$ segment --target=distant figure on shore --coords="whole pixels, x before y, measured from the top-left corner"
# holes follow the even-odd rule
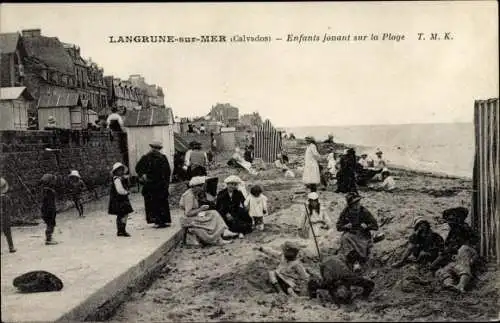
[[[205,134],[206,130],[204,125],[203,122],[200,126],[200,132],[201,134]]]
[[[254,159],[254,146],[251,144],[245,148],[244,157],[245,161],[250,162],[248,163],[253,163]]]
[[[11,199],[8,195],[9,185],[7,181],[2,177],[0,180],[0,207],[1,225],[2,231],[6,238],[10,253],[16,252],[13,241],[11,230],[11,218],[15,211],[14,206]]]
[[[112,113],[109,115],[106,121],[107,127],[113,131],[120,132],[124,132],[124,122],[122,117],[118,112],[118,111],[117,107],[112,107],[111,110]]]
[[[360,271],[362,265],[368,261],[373,243],[372,235],[370,231],[374,231],[378,230],[378,224],[372,213],[360,204],[362,198],[356,193],[350,193],[346,195],[347,207],[341,212],[336,225],[337,230],[342,232],[340,248],[339,252],[353,264],[352,271]]]
[[[396,188],[396,183],[394,179],[391,175],[389,170],[386,168],[384,168],[381,173],[382,179],[382,183],[379,185],[370,185],[369,187],[374,190],[379,191],[393,192]]]
[[[311,192],[316,192],[319,184],[321,183],[321,179],[319,166],[318,161],[322,158],[318,151],[314,137],[307,136],[305,139],[307,146],[305,153],[304,162],[304,167],[302,181]]]
[[[376,170],[380,172],[385,168],[387,167],[387,165],[386,161],[383,157],[383,152],[379,149],[377,149],[376,154],[377,157],[376,158],[374,161],[374,170]],[[373,178],[374,180],[381,181],[382,179],[381,173],[377,173]]]
[[[155,141],[150,144],[151,151],[141,157],[136,166],[136,172],[140,180],[143,184],[142,194],[144,198],[146,218],[147,224],[155,223],[157,228],[164,228],[171,225],[171,217],[168,199],[169,195],[169,189],[171,169],[168,159],[161,151],[163,144],[159,141]]]
[[[340,168],[338,173],[337,184],[337,193],[342,193],[357,192],[356,177],[356,173],[357,163],[354,149],[350,148],[345,151],[344,155],[340,158]]]
[[[216,140],[213,132],[210,133],[211,141],[210,140],[211,144],[211,149],[213,154],[215,154],[217,150],[217,142]]]
[[[80,217],[84,217],[84,210],[82,201],[82,194],[87,188],[86,184],[85,184],[77,170],[72,170],[68,176],[69,191],[73,202],[77,210]]]
[[[334,144],[334,136],[331,134],[329,134],[327,139],[323,142],[329,144]]]
[[[367,169],[369,166],[370,168],[367,157],[369,156],[365,153],[364,153],[360,155],[362,156],[361,157],[358,162],[362,167],[363,169]]]
[[[294,134],[292,132],[289,136],[290,141],[291,140],[295,140],[296,138]]]
[[[194,133],[194,128],[192,124],[188,124],[188,128],[187,132],[190,133]]]

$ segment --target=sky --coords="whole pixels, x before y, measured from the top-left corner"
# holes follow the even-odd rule
[[[85,58],[90,58],[104,68],[105,74],[127,79],[130,74],[142,74],[148,83],[164,87],[166,105],[172,107],[175,115],[191,117],[206,114],[215,103],[229,103],[239,108],[241,114],[256,111],[279,127],[302,126],[469,122],[473,120],[473,100],[499,97],[498,28],[497,1],[470,1],[444,2],[298,3],[259,3],[57,4],[2,4],[0,8],[0,32],[12,32],[41,27],[43,36],[57,36],[61,41],[79,45]],[[177,43],[109,43],[109,36],[148,35],[167,35],[197,37],[208,34],[225,35],[272,36],[271,42],[185,44]],[[273,39],[302,34],[317,34],[323,41],[323,35],[364,35],[389,33],[406,36],[402,41],[348,41],[299,43]],[[451,32],[452,40],[418,41],[418,33],[438,33],[442,38],[445,32]]]

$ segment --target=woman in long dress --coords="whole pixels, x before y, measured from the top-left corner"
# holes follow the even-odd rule
[[[229,230],[223,219],[216,210],[210,210],[210,206],[205,204],[200,206],[199,200],[203,200],[203,195],[205,194],[204,187],[206,178],[201,176],[191,178],[189,184],[190,188],[181,196],[179,205],[184,209],[184,215],[181,219],[182,228],[186,228],[188,233],[194,235],[201,244],[206,245],[222,245],[228,243],[224,238],[231,238],[238,235]]]
[[[360,203],[361,197],[356,193],[350,193],[346,195],[347,205],[340,215],[336,225],[338,231],[342,232],[340,249],[339,251],[348,261],[354,271],[361,271],[361,265],[368,261],[373,243],[371,231],[378,231],[378,223],[372,214],[364,207]]]
[[[306,137],[305,139],[308,145],[305,152],[305,160],[303,174],[303,182],[312,192],[316,192],[317,188],[321,181],[320,175],[320,171],[318,162],[322,156],[318,152],[317,147],[315,141],[313,137]]]

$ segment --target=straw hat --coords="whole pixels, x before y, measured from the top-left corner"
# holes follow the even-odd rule
[[[81,178],[81,177],[78,171],[76,170],[72,170],[69,175],[69,177],[73,177],[72,176],[76,177]]]
[[[149,144],[151,148],[160,149],[164,148],[163,147],[163,144],[159,141],[153,141],[153,142]]]
[[[419,225],[423,223],[428,223],[426,224],[430,225],[429,221],[427,220],[422,216],[418,216],[414,219],[413,223],[413,227],[415,230],[418,226]]]
[[[346,195],[346,198],[348,205],[352,205],[360,201],[363,198],[357,193],[355,193],[351,192]]]
[[[7,181],[2,177],[1,179],[0,177],[0,193],[3,194],[7,193],[8,189],[9,191],[9,186]]]
[[[232,183],[239,184],[243,181],[237,176],[235,175],[231,175],[225,179],[224,182],[226,184]]]
[[[117,169],[122,168],[123,168],[125,173],[126,171],[127,173],[128,169],[126,166],[119,162],[116,162],[113,166],[111,171],[112,175]]]
[[[206,176],[194,176],[189,182],[189,186],[191,187],[195,186],[202,185],[206,182]]]
[[[318,200],[319,198],[319,194],[318,196],[317,192],[313,192],[309,193],[307,197],[308,197],[309,200]]]

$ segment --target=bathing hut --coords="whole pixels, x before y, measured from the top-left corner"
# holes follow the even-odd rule
[[[282,149],[282,134],[274,128],[270,121],[267,119],[258,129],[255,134],[255,141],[254,148],[256,158],[262,158],[265,162],[270,163],[275,161],[277,157],[278,153],[280,153]]]
[[[162,153],[166,155],[169,161],[172,170],[173,172],[175,146],[174,129],[174,119],[171,109],[159,108],[152,107],[147,109],[137,110],[131,110],[127,112],[124,122],[128,140],[129,166],[131,176],[136,176],[135,167],[139,159],[151,149],[149,145],[152,141],[158,140],[163,143]]]
[[[28,130],[28,109],[30,104],[34,99],[27,89],[24,87],[5,87],[0,89],[0,130]]]
[[[500,162],[500,107],[498,98],[487,100],[479,100],[475,102],[474,112],[475,134],[475,157],[473,177],[473,191],[471,221],[472,226],[479,232],[480,238],[480,244],[479,249],[480,255],[491,261],[495,261],[500,266]]]
[[[64,129],[83,129],[87,128],[88,120],[87,108],[88,100],[82,99],[78,93],[72,91],[63,93],[44,94],[40,96],[38,103],[38,115],[39,129],[43,129],[47,125],[50,115],[56,119],[57,127]]]

